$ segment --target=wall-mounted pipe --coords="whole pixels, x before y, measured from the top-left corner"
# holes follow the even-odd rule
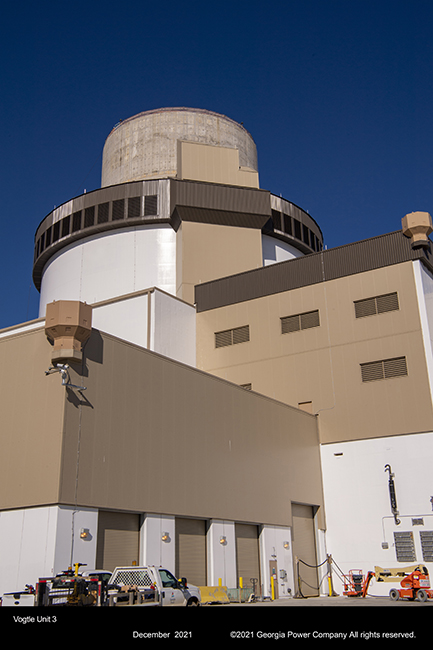
[[[388,471],[389,473],[389,481],[388,483],[390,499],[391,506],[391,510],[393,514],[395,521],[396,525],[398,525],[402,522],[398,518],[399,513],[397,508],[397,504],[394,480],[394,475],[391,470],[391,467],[388,463],[385,467],[385,472]]]

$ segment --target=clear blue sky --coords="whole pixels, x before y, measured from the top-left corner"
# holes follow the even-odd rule
[[[244,124],[258,145],[260,185],[308,210],[321,227],[328,248],[400,229],[402,216],[417,209],[433,212],[432,152],[433,62],[433,2],[425,0],[319,0],[187,2],[109,1],[24,1],[3,6],[0,29],[1,67],[1,188],[0,329],[38,316],[38,295],[31,282],[34,234],[39,222],[57,205],[100,186],[101,155],[105,139],[116,122],[146,110],[168,106],[186,106],[216,111]]]

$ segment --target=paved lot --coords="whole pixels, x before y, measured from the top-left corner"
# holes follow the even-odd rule
[[[315,598],[291,598],[275,600],[275,601],[266,600],[262,602],[250,603],[231,603],[226,607],[356,607],[360,608],[365,607],[390,607],[394,608],[407,607],[412,607],[416,608],[425,607],[433,607],[433,599],[430,599],[424,603],[403,600],[391,602],[388,596],[379,597],[369,596],[365,598],[352,598],[344,596],[328,597],[324,597]]]

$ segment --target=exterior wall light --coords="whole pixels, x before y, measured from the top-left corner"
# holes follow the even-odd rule
[[[289,549],[290,547],[290,543],[288,541],[284,541],[283,543],[283,547],[286,549]]]
[[[168,542],[170,541],[170,536],[168,532],[163,532],[161,538],[162,541],[167,543]]]
[[[80,531],[80,538],[84,540],[88,540],[92,538],[91,537],[90,530],[87,528],[82,528]]]
[[[225,536],[221,536],[219,542],[222,545],[227,545],[227,538]]]

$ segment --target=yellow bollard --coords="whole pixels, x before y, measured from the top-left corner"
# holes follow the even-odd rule
[[[239,579],[239,602],[242,602],[242,595],[243,583],[243,579],[241,576]]]

